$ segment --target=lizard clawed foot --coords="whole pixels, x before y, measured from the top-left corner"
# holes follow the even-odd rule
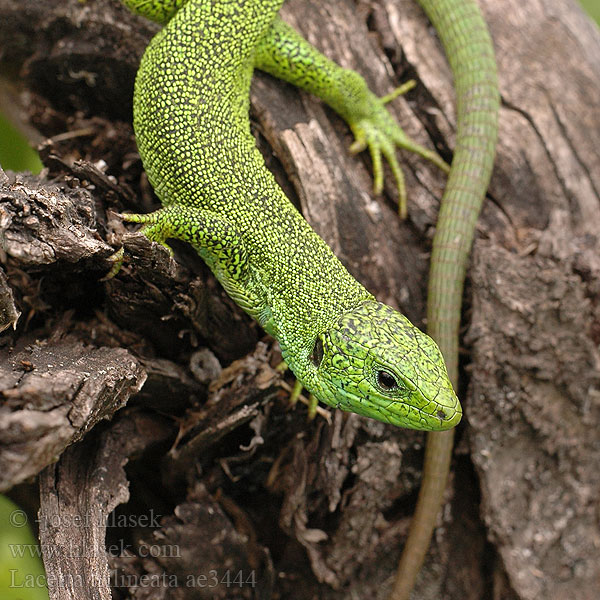
[[[318,401],[313,394],[309,394],[308,399],[302,394],[304,387],[302,383],[297,378],[292,386],[283,381],[281,383],[282,387],[290,393],[288,402],[289,408],[294,408],[299,400],[308,407],[308,413],[307,417],[309,421],[313,421],[317,414],[324,418],[331,425],[331,412],[319,406]],[[276,370],[283,373],[289,369],[287,362],[283,361],[276,366]]]
[[[107,260],[113,263],[112,266],[105,276],[100,279],[100,281],[107,281],[115,277],[119,272],[123,263],[124,257],[124,249],[122,246],[121,248],[109,256]]]
[[[416,85],[412,79],[399,87],[389,94],[381,98],[374,97],[368,114],[348,122],[356,140],[350,147],[352,154],[368,149],[372,160],[374,184],[373,188],[374,194],[379,195],[383,190],[383,175],[382,154],[387,161],[394,177],[398,192],[398,211],[401,218],[407,218],[407,203],[405,179],[396,155],[396,148],[401,148],[415,153],[432,162],[445,172],[449,172],[449,166],[437,153],[422,146],[409,138],[384,106],[395,98],[411,89]]]
[[[161,222],[161,216],[156,213],[162,212],[159,210],[154,213],[146,214],[130,214],[116,213],[116,216],[126,222],[147,223],[140,231],[142,233],[152,241],[157,242],[168,250],[171,256],[173,256],[173,252],[171,248],[165,241],[164,232],[164,228]],[[115,277],[119,272],[122,266],[124,259],[124,247],[120,249],[107,258],[113,264],[108,273],[99,281],[106,281]]]
[[[172,249],[165,241],[169,236],[165,221],[164,214],[166,209],[160,209],[150,213],[146,214],[118,213],[118,217],[127,222],[140,223],[145,225],[140,229],[140,233],[144,234],[148,239],[161,245],[166,248],[170,255],[175,255]]]

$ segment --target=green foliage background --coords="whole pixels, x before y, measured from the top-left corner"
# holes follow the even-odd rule
[[[29,145],[27,141],[24,137],[4,116],[0,114],[0,165],[3,169],[7,169],[15,171],[30,171],[38,174],[42,167],[42,165],[36,152]]]
[[[44,571],[41,559],[36,555],[39,548],[30,528],[27,524],[25,513],[5,497],[0,495],[0,599],[5,600],[48,600],[48,592],[45,586]],[[18,556],[20,552],[24,556]]]
[[[600,25],[600,0],[580,0],[581,4],[587,11],[594,20]]]

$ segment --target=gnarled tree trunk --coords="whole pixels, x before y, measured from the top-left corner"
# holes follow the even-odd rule
[[[4,274],[0,269],[0,316],[9,327],[0,339],[0,485],[35,513],[40,490],[40,533],[51,598],[309,598],[386,597],[418,490],[423,435],[337,412],[306,424],[303,410],[286,411],[287,380],[271,367],[278,362],[277,348],[223,293],[197,256],[184,245],[177,246],[177,261],[122,225],[113,212],[123,210],[149,211],[155,203],[137,155],[130,122],[133,81],[139,58],[156,26],[131,15],[117,1],[0,0],[0,64],[10,86],[3,86],[2,108],[20,116],[30,135],[43,140],[44,171],[39,177],[10,173],[0,179],[0,234]],[[600,585],[598,502],[600,495],[600,353],[600,33],[574,2],[481,0],[497,51],[502,100],[498,157],[473,254],[465,312],[463,377],[466,418],[459,431],[452,481],[436,538],[418,585],[418,598],[595,599]],[[384,198],[372,198],[368,159],[350,156],[347,126],[317,100],[258,73],[252,87],[252,119],[258,144],[286,192],[354,274],[383,301],[394,304],[422,325],[429,249],[444,176],[416,156],[403,155],[409,195],[409,221],[396,219],[391,176]],[[452,78],[436,37],[419,7],[410,0],[330,1],[289,0],[281,14],[330,57],[361,72],[375,91],[383,95],[411,76],[419,85],[390,108],[410,135],[451,159],[455,119]],[[112,253],[124,245],[127,261],[116,278],[104,281]]]

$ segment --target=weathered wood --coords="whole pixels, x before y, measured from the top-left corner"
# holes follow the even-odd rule
[[[129,15],[116,1],[77,2],[0,0],[0,63],[6,73],[20,73],[22,107],[43,135],[56,138],[45,158],[50,172],[20,204],[39,208],[38,198],[63,185],[61,193],[87,207],[52,229],[43,218],[37,239],[22,214],[11,213],[11,244],[5,268],[21,321],[9,340],[22,341],[27,316],[51,346],[48,323],[74,308],[43,286],[58,270],[63,287],[93,281],[93,290],[101,290],[91,322],[76,311],[71,329],[98,337],[107,346],[132,348],[146,365],[157,359],[171,361],[164,371],[155,363],[152,408],[184,415],[182,434],[163,474],[154,468],[152,485],[172,499],[170,510],[188,500],[194,507],[181,522],[207,528],[218,488],[234,501],[221,524],[230,542],[235,530],[258,531],[274,558],[273,590],[286,598],[384,597],[391,580],[418,486],[421,436],[336,412],[331,428],[322,421],[305,426],[301,412],[287,413],[263,398],[253,359],[220,391],[229,408],[221,421],[218,403],[201,407],[206,390],[179,376],[199,343],[205,343],[226,363],[249,352],[260,334],[224,295],[198,259],[184,247],[177,247],[179,265],[119,224],[105,209],[151,210],[154,201],[141,170],[128,121],[136,64],[155,26]],[[467,299],[463,397],[467,396],[465,425],[461,426],[455,475],[436,540],[416,593],[423,598],[595,598],[600,571],[594,556],[599,536],[595,503],[600,494],[596,433],[600,425],[600,241],[600,34],[573,0],[557,3],[480,0],[496,45],[503,102],[498,160],[479,227]],[[422,325],[429,242],[444,181],[435,168],[404,152],[410,221],[397,222],[391,177],[384,198],[372,199],[368,158],[348,156],[349,134],[344,124],[317,100],[260,74],[251,89],[254,129],[261,151],[288,194],[351,270],[383,300],[400,307]],[[455,116],[451,76],[436,36],[413,0],[379,0],[372,2],[289,0],[282,11],[314,44],[345,66],[359,69],[377,92],[384,95],[409,76],[419,85],[391,107],[409,134],[448,157],[453,144]],[[97,284],[108,255],[124,241],[129,259],[115,280]],[[162,573],[163,562],[139,557],[117,565],[137,575]],[[74,247],[94,246],[97,270],[62,243],[62,230],[76,232]],[[160,590],[161,597],[198,598],[199,589]],[[61,259],[31,263],[31,255],[51,246]],[[247,392],[262,398],[247,408],[238,402]],[[169,528],[168,539],[179,539],[186,526]],[[185,572],[194,571],[194,560],[185,563]],[[198,558],[198,573],[208,563]],[[209,422],[204,433],[193,428]],[[169,571],[184,567],[170,562]]]
[[[128,482],[123,468],[131,455],[144,449],[153,442],[157,442],[169,434],[169,428],[157,420],[139,414],[117,420],[107,431],[99,435],[91,435],[79,444],[70,446],[62,455],[58,463],[47,468],[40,476],[40,496],[39,527],[50,600],[109,600],[111,596],[111,575],[107,564],[106,531],[108,517],[115,508],[129,499]]]
[[[145,380],[145,373],[138,361],[124,348],[97,348],[84,345],[80,340],[62,336],[64,330],[60,326],[54,336],[41,341],[23,336],[11,351],[4,349],[0,352],[0,391],[3,401],[0,407],[0,490],[4,491],[37,474],[45,467],[56,460],[68,445],[79,440],[101,420],[108,419],[127,402],[129,397],[139,391]]]

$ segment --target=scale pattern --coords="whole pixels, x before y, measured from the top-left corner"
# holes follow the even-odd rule
[[[429,430],[443,430],[455,426],[461,418],[460,405],[449,382],[444,363],[436,344],[396,311],[380,303],[354,279],[283,194],[256,147],[249,125],[249,88],[253,69],[257,66],[322,95],[352,124],[379,122],[384,140],[393,122],[381,102],[367,88],[361,77],[330,62],[277,18],[280,0],[197,0],[164,2],[141,0],[125,0],[130,9],[167,25],[150,41],[137,76],[134,101],[134,129],[145,170],[164,207],[150,215],[128,215],[127,220],[146,224],[145,235],[162,244],[169,236],[190,242],[211,268],[228,293],[280,342],[284,358],[296,376],[317,398],[327,404],[401,426]]]
[[[487,27],[476,2],[472,0],[418,0],[439,34],[454,76],[457,102],[457,127],[456,144],[452,166],[441,204],[433,245],[430,269],[427,312],[429,333],[438,343],[445,359],[451,382],[456,386],[458,382],[458,344],[463,288],[467,264],[478,217],[492,173],[498,129],[498,116],[500,100],[493,46]],[[391,600],[409,600],[418,573],[426,555],[444,495],[453,447],[453,430],[428,435],[422,483],[416,509],[397,572]]]

